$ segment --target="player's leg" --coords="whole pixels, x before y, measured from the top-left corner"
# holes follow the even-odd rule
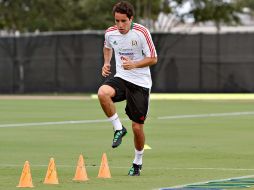
[[[145,136],[143,128],[144,128],[144,124],[140,124],[135,122],[132,122],[132,128],[134,136],[134,141],[135,149],[138,151],[142,151],[144,147],[145,141]]]
[[[103,85],[99,88],[98,93],[98,98],[101,106],[103,110],[107,117],[112,117],[115,113],[116,115],[116,110],[113,100],[112,102],[112,97],[114,97],[116,93],[115,94],[115,89],[108,85]]]
[[[108,80],[99,88],[98,93],[98,97],[102,108],[104,112],[109,119],[112,123],[114,128],[114,136],[112,146],[114,148],[118,147],[121,143],[122,142],[122,138],[127,132],[127,131],[122,125],[119,118],[115,107],[114,102],[120,101],[124,98],[123,95],[124,94],[121,89],[120,81],[116,78],[113,78]]]
[[[150,90],[146,88],[140,87],[136,85],[130,84],[131,85],[126,85],[129,87],[126,94],[127,94],[127,98],[126,112],[129,117],[132,121],[132,128],[134,136],[135,154],[132,167],[131,168],[128,175],[133,176],[138,176],[140,175],[140,171],[142,167],[142,161],[144,150],[145,139],[144,128],[144,122],[146,118],[148,110],[149,104],[149,98]]]
[[[128,175],[133,176],[139,176],[142,168],[142,160],[144,151],[145,137],[144,131],[143,129],[144,125],[143,124],[135,123],[137,122],[132,122],[132,128],[134,136],[135,155],[133,162],[133,164],[128,174]]]

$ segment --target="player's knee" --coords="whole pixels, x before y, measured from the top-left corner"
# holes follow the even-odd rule
[[[143,131],[143,124],[139,124],[135,122],[133,122],[132,127],[132,128],[135,134],[136,133],[142,133]]]
[[[99,89],[97,94],[99,99],[100,99],[100,100],[105,98],[111,95],[110,94],[110,93],[105,86],[101,86]]]
[[[98,93],[97,94],[99,99],[103,99],[101,98],[105,97],[105,92],[101,86],[98,90]]]

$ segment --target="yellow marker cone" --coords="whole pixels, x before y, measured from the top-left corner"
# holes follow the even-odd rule
[[[84,160],[83,155],[80,155],[79,158],[76,169],[75,175],[73,179],[75,181],[85,181],[89,180],[87,174],[85,166],[85,164]]]
[[[26,161],[23,168],[19,183],[17,187],[34,187],[32,181],[32,179],[30,169],[30,165],[28,161]]]
[[[144,147],[145,150],[150,149],[152,149],[149,145],[145,144]]]
[[[111,178],[111,175],[107,159],[106,153],[103,153],[103,154],[100,167],[99,172],[97,177],[100,178]]]
[[[51,158],[48,166],[47,172],[45,177],[44,184],[59,184],[57,174],[55,162],[54,163],[54,158]]]

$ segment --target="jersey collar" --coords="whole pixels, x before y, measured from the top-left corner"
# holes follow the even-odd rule
[[[131,22],[131,25],[130,30],[132,30],[134,26],[134,22]]]

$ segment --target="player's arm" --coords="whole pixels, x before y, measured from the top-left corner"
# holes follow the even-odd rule
[[[112,56],[113,50],[110,48],[105,47],[103,48],[104,60],[104,64],[102,68],[102,76],[105,77],[109,76],[111,74],[110,69],[111,66],[110,63]]]
[[[125,70],[130,70],[135,68],[139,68],[155,65],[157,62],[157,57],[146,57],[143,59],[139,61],[134,61],[130,59],[127,57],[122,57],[123,64],[122,65]]]

